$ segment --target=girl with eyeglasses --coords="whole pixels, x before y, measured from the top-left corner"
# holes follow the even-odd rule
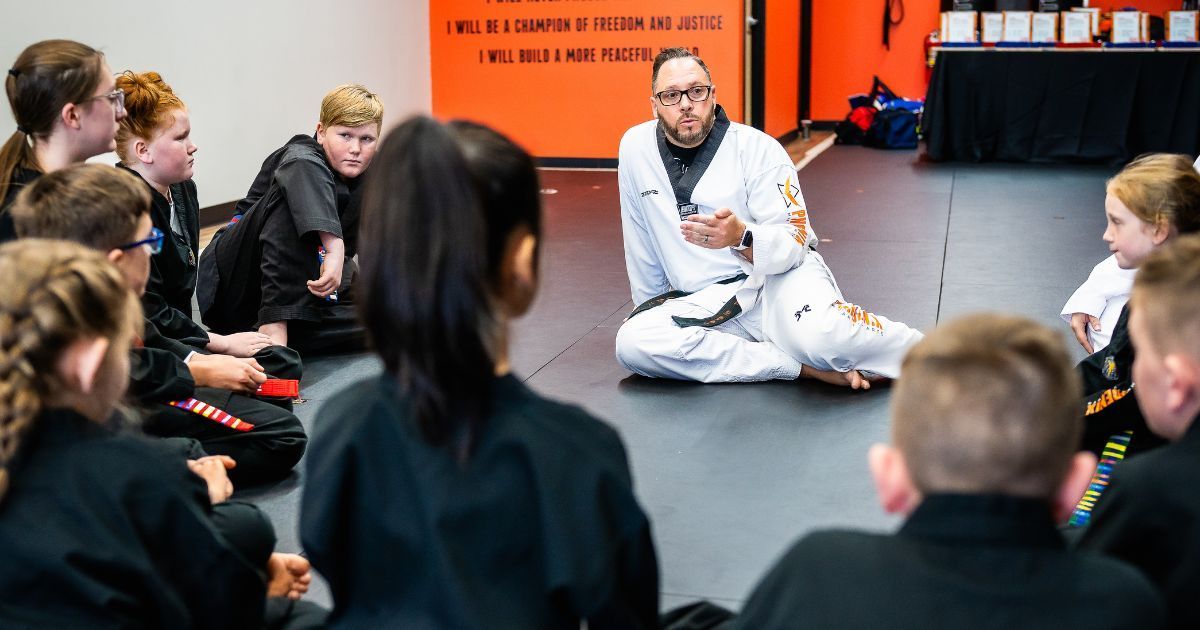
[[[167,438],[185,438],[196,443],[206,454],[227,456],[235,466],[228,475],[240,487],[276,480],[289,474],[306,449],[307,437],[299,419],[287,410],[254,396],[255,389],[266,379],[254,360],[207,354],[163,335],[150,320],[144,320],[131,378],[131,392],[143,416],[142,428],[147,434]],[[73,240],[106,252],[118,268],[126,272],[129,289],[139,297],[146,291],[154,250],[161,250],[164,235],[151,225],[151,196],[144,183],[128,171],[101,164],[79,164],[44,175],[24,188],[11,209],[18,236]]]
[[[30,45],[18,57],[5,75],[5,90],[17,128],[0,150],[0,243],[15,238],[12,220],[6,210],[22,186],[41,175],[113,150],[119,121],[124,117],[124,93],[116,89],[115,80],[102,52],[71,40],[47,40]]]

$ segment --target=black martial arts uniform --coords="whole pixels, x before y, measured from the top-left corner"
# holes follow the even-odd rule
[[[759,584],[734,623],[734,627],[759,630],[790,628],[936,629],[993,628],[1077,628],[1081,630],[1161,628],[1165,620],[1162,599],[1145,577],[1130,565],[1096,554],[1070,551],[1057,529],[1045,501],[1004,496],[934,494],[926,497],[895,536],[848,531],[826,531],[809,534],[794,545]]]
[[[192,319],[192,297],[196,289],[199,233],[199,206],[196,187],[192,179],[170,186],[171,197],[170,201],[146,182],[152,200],[151,215],[153,225],[164,234],[163,249],[151,258],[150,273],[142,300],[145,316],[163,336],[184,343],[196,351],[208,354],[209,333]],[[272,378],[299,380],[303,377],[300,355],[292,348],[270,345],[252,356]],[[291,411],[291,400],[272,401],[287,410]],[[140,178],[140,174],[119,164],[118,166]]]
[[[148,434],[161,437],[182,437],[198,440],[206,453],[228,455],[239,464],[230,471],[230,477],[238,486],[272,480],[288,475],[303,454],[308,438],[298,418],[290,412],[264,400],[210,387],[197,387],[184,360],[192,350],[188,345],[163,337],[151,322],[147,321],[142,346],[132,351],[130,392],[144,416],[143,430]],[[239,431],[187,410],[166,404],[193,397],[254,425],[250,431]]]
[[[1110,484],[1081,537],[1080,547],[1109,554],[1137,566],[1164,592],[1167,602],[1169,627],[1200,629],[1200,493],[1196,489],[1200,484],[1200,418],[1197,418],[1179,441],[1124,463],[1115,469]]]
[[[206,453],[228,455],[237,461],[238,465],[229,475],[237,485],[252,484],[275,479],[287,475],[303,455],[307,437],[298,418],[289,411],[290,402],[261,400],[220,389],[205,387],[197,388],[185,361],[189,355],[199,349],[161,333],[153,321],[147,318],[140,346],[131,351],[131,381],[129,391],[144,417],[143,429],[150,435],[169,438],[181,437],[197,440]],[[256,426],[250,431],[238,431],[186,410],[165,404],[194,397]],[[264,353],[260,363],[271,375],[283,378],[299,378],[299,358],[285,348],[283,353]],[[172,247],[168,254],[169,235],[164,238],[163,255],[180,256],[178,250]],[[41,173],[24,171],[24,183],[33,182]],[[183,317],[170,317],[171,325],[180,328]],[[203,333],[203,343],[207,345],[207,333],[197,327],[196,337]],[[152,299],[146,313],[158,302]]]
[[[433,447],[423,438],[394,379],[386,374],[353,386],[333,397],[321,410],[307,470],[301,517],[301,538],[312,564],[328,580],[335,604],[330,620],[333,627],[376,628],[482,628],[497,629],[578,628],[585,618],[590,629],[657,627],[658,582],[657,563],[648,520],[635,498],[623,445],[614,430],[577,408],[545,400],[509,375],[493,381],[492,411],[468,461],[460,463],[449,449]]]
[[[18,167],[12,172],[12,180],[3,200],[0,204],[0,244],[16,239],[15,225],[10,210],[13,203],[23,187],[41,175],[39,171]]]
[[[353,308],[353,286],[359,210],[358,191],[361,177],[347,182],[333,171],[322,148],[313,137],[298,134],[266,158],[246,197],[235,206],[236,220],[220,230],[201,256],[198,298],[202,319],[213,331],[224,334],[252,330],[264,324],[287,321],[289,345],[302,353],[353,352],[365,349],[365,336]],[[318,232],[326,232],[343,239],[345,246],[343,273],[337,301],[320,298],[309,292],[306,282],[320,277],[319,249],[321,242]]]
[[[1150,431],[1138,406],[1132,374],[1134,351],[1128,332],[1129,303],[1125,305],[1114,328],[1109,345],[1081,361],[1077,368],[1083,380],[1085,421],[1081,447],[1100,456],[1110,437],[1128,430],[1134,432],[1124,452],[1126,457],[1161,446],[1166,442]]]
[[[160,445],[137,436],[117,434],[68,410],[45,411],[26,436],[19,456],[12,468],[11,485],[0,507],[0,628],[248,628],[262,624],[265,596],[264,565],[255,566],[227,542],[214,528],[206,485],[177,457],[168,454]]]

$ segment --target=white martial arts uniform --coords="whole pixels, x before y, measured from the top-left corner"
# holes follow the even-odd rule
[[[1070,324],[1073,313],[1083,313],[1099,318],[1101,325],[1100,331],[1093,330],[1091,326],[1087,326],[1088,337],[1093,346],[1093,351],[1099,351],[1108,345],[1113,331],[1123,309],[1129,298],[1136,269],[1120,269],[1114,254],[1095,266],[1088,278],[1072,295],[1063,307],[1060,314],[1063,320]]]
[[[681,221],[673,185],[660,153],[657,120],[632,127],[621,139],[618,170],[626,263],[634,302],[639,305],[672,289],[691,293],[630,317],[620,328],[616,342],[616,358],[626,368],[642,375],[709,382],[752,381],[798,378],[803,363],[822,370],[857,370],[895,378],[905,351],[922,337],[918,331],[846,303],[822,258],[812,249],[816,243],[792,162],[778,142],[756,129],[728,121],[718,108],[718,122],[706,143],[715,142],[719,126],[728,125],[714,156],[690,195],[700,214],[711,215],[719,208],[730,208],[753,234],[753,264],[732,249],[708,249],[686,242],[679,231]],[[671,317],[706,318],[718,313],[735,296],[742,313],[714,327],[680,326]],[[703,148],[691,168],[703,168]],[[745,273],[745,280],[718,284]]]

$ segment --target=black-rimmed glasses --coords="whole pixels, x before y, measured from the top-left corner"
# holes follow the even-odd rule
[[[700,86],[694,86],[683,91],[679,90],[666,90],[656,93],[655,95],[659,102],[664,106],[672,106],[678,104],[686,93],[688,100],[694,102],[701,102],[707,100],[712,90],[713,86],[709,85],[702,85]]]
[[[115,111],[119,112],[125,110],[125,99],[126,95],[124,91],[118,88],[114,91],[98,95],[84,100],[84,103],[94,100],[103,99],[107,99]]]
[[[147,246],[152,254],[157,254],[161,252],[163,246],[164,234],[159,228],[152,227],[148,238],[121,246],[116,249],[127,250],[142,246]]]

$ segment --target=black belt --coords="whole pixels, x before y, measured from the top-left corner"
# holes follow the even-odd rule
[[[704,327],[713,327],[732,319],[742,312],[735,296],[729,300],[716,314],[707,318],[686,318],[678,316],[671,316],[675,323],[681,327],[697,326]],[[659,306],[671,299],[687,296],[693,293],[678,290],[674,290],[662,294],[648,300],[637,306],[626,319],[629,319],[643,312]],[[715,284],[727,285],[747,279],[747,275],[743,273],[735,276],[717,281]]]

